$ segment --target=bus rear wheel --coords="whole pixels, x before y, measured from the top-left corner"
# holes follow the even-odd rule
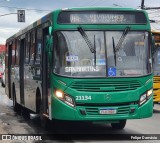
[[[112,128],[115,129],[123,129],[124,128],[126,124],[126,120],[120,120],[119,123],[111,123]]]

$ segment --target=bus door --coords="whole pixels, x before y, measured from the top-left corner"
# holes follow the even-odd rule
[[[23,105],[24,105],[24,53],[25,45],[25,41],[26,40],[22,39],[20,41],[20,58],[19,65],[20,69],[19,67],[20,79],[20,104]]]
[[[43,29],[43,47],[42,51],[43,49],[42,60],[43,58],[42,63],[42,99],[43,109],[44,113],[48,114],[48,96],[49,82],[50,82],[49,79],[49,63],[48,63],[49,61],[47,57],[46,46],[47,38],[49,34],[48,30],[48,26],[47,28]]]
[[[9,94],[9,98],[11,98],[11,71],[12,57],[12,44],[9,44],[8,51],[8,73],[5,75],[9,77],[7,79],[8,83],[8,87],[7,92],[9,92],[8,96]],[[6,83],[6,85],[7,85],[7,84]]]

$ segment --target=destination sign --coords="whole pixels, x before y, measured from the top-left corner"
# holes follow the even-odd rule
[[[61,12],[59,15],[58,19],[58,23],[63,24],[145,24],[146,22],[146,18],[144,14],[145,13],[139,12],[129,12],[123,11],[125,12],[113,11],[115,12],[107,11],[81,11],[77,12]]]
[[[112,23],[114,24],[119,23],[134,23],[135,19],[135,16],[133,15],[129,15],[113,14],[84,14],[86,15],[82,14],[71,14],[70,17],[70,22],[73,23],[99,23],[105,24],[109,23],[107,24]]]

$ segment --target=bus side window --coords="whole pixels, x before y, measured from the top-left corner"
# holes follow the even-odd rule
[[[29,32],[26,36],[26,41],[25,54],[25,63],[28,63],[29,62],[29,58],[30,48],[30,34]]]
[[[31,41],[30,54],[30,63],[34,63],[35,55],[35,32],[34,30],[31,34]]]
[[[42,28],[38,28],[37,31],[36,36],[37,34],[36,38],[37,36],[36,45],[36,54],[35,52],[36,56],[35,59],[36,57],[36,63],[40,63],[41,56],[42,46]]]
[[[19,65],[19,61],[20,55],[19,57],[20,53],[20,40],[18,38],[16,41],[16,63],[14,64]]]
[[[12,65],[15,65],[15,61],[17,61],[15,59],[16,53],[15,49],[16,51],[15,46],[15,41],[13,41],[12,46]]]

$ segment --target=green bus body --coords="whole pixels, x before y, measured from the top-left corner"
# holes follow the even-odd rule
[[[36,22],[30,26],[11,37],[7,41],[7,54],[10,54],[11,49],[15,48],[18,44],[13,45],[19,40],[15,39],[24,39],[25,35],[38,27],[44,27],[47,29],[52,26],[50,33],[43,30],[43,34],[46,32],[49,38],[48,42],[42,42],[42,58],[46,54],[47,56],[41,60],[40,65],[36,64],[36,61],[33,65],[29,62],[27,65],[20,62],[16,65],[16,61],[14,64],[8,62],[12,57],[6,55],[6,68],[8,72],[6,78],[6,92],[9,97],[10,98],[16,101],[16,103],[40,114],[39,108],[41,103],[43,106],[43,113],[49,119],[85,121],[116,121],[130,119],[137,119],[151,117],[153,110],[153,95],[152,91],[153,85],[153,77],[151,67],[151,61],[146,62],[147,72],[143,71],[144,75],[118,76],[118,72],[117,68],[112,68],[112,70],[116,70],[116,76],[111,77],[107,75],[107,71],[110,67],[102,62],[100,67],[107,68],[104,72],[105,78],[101,75],[97,76],[97,72],[95,76],[88,77],[78,76],[70,76],[74,70],[81,71],[79,74],[83,74],[83,67],[77,66],[82,69],[75,69],[78,67],[65,67],[66,74],[61,74],[57,72],[53,72],[54,52],[56,41],[54,37],[61,34],[64,36],[74,33],[78,38],[81,36],[77,30],[77,27],[83,28],[87,35],[101,31],[100,35],[108,36],[106,31],[111,32],[114,36],[114,32],[120,31],[120,35],[124,34],[123,31],[129,26],[129,36],[135,35],[134,31],[141,32],[148,37],[148,43],[147,56],[150,57],[151,53],[151,40],[149,19],[146,13],[142,10],[107,8],[75,8],[71,9],[57,10],[49,14],[45,17]],[[86,24],[82,22],[78,23],[63,23],[63,19],[59,21],[58,16],[62,12],[68,12],[95,11],[124,12],[132,13],[133,12],[142,12],[146,18],[146,24],[139,23],[135,24],[129,23],[110,23],[103,23],[99,24],[95,23],[90,23]],[[29,66],[33,67],[29,70],[35,69],[33,76],[28,76],[30,82],[28,82],[23,78],[26,73]],[[16,82],[17,77],[16,76],[15,67],[22,68],[22,77],[19,79],[23,79],[20,83]],[[140,99],[143,94],[144,96],[144,102],[140,105]],[[66,56],[66,58],[72,58],[76,61],[77,56]],[[82,35],[85,38],[80,41],[87,40],[82,31]],[[112,37],[112,44],[117,40]],[[74,65],[68,59],[67,63]],[[91,65],[87,70],[91,71]],[[91,46],[86,47],[87,51]],[[112,110],[117,111],[113,114]],[[25,41],[21,40],[21,44]],[[28,94],[31,90],[32,94]],[[42,74],[35,74],[39,72]],[[148,34],[144,33],[148,31]],[[68,77],[67,74],[71,74]],[[45,80],[44,77],[48,77]]]
[[[91,95],[94,100],[90,102],[86,101],[84,101],[80,104],[77,103],[76,107],[74,108],[67,105],[55,97],[53,91],[52,92],[52,109],[53,107],[52,113],[53,117],[52,118],[68,120],[110,120],[129,119],[134,119],[150,117],[152,115],[153,105],[153,99],[151,98],[144,104],[140,107],[139,108],[138,102],[140,97],[146,90],[151,88],[152,86],[152,78],[151,76],[147,77],[136,78],[116,79],[107,79],[109,80],[103,79],[86,79],[88,80],[82,79],[75,79],[56,77],[58,76],[53,75],[52,78],[53,82],[52,87],[55,88],[60,89],[66,93],[73,96],[75,99],[75,96],[84,95]],[[131,90],[119,92],[103,92],[103,90],[98,92],[87,92],[85,91],[81,92],[77,92],[76,89],[71,88],[73,83],[79,83],[78,87],[80,84],[84,84],[89,86],[89,84],[95,87],[96,87],[102,84],[102,83],[108,85],[113,83],[116,82],[123,84],[124,83],[130,83],[136,81],[136,80],[141,82],[141,86],[140,88],[135,90]],[[118,109],[118,113],[115,115],[99,115],[99,110],[104,107],[115,107]],[[86,111],[86,115],[82,115],[80,110],[82,110]],[[66,85],[60,84],[62,83],[57,81],[61,81],[66,83]],[[110,99],[107,99],[106,95],[110,95]],[[131,109],[135,109],[134,113],[131,112]],[[149,80],[150,80],[147,84],[145,82]]]

